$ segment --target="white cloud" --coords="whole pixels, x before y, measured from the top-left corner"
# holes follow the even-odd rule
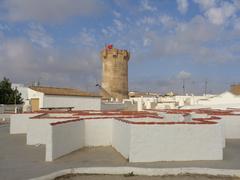
[[[115,37],[121,36],[119,35],[124,32],[127,28],[127,23],[124,22],[118,19],[113,19],[113,21],[112,25],[108,26],[105,26],[107,27],[101,29],[101,32],[103,36],[105,42],[108,42],[110,37],[116,36]]]
[[[202,9],[205,10],[209,9],[210,8],[215,6],[216,5],[216,1],[214,0],[194,0],[195,3],[199,4]]]
[[[224,15],[221,8],[211,8],[210,10],[206,12],[206,15],[211,23],[218,25],[220,25],[224,23],[225,19]]]
[[[173,28],[177,23],[173,18],[167,15],[163,15],[159,16],[159,19],[162,24],[166,27],[169,28]]]
[[[115,11],[113,11],[113,15],[118,18],[122,17],[121,16],[121,14],[119,12]]]
[[[10,29],[10,27],[6,24],[0,24],[0,31],[9,31]]]
[[[144,25],[153,25],[157,23],[157,22],[156,18],[148,16],[145,16],[139,20],[136,24],[139,26]]]
[[[182,61],[192,61],[205,63],[208,62],[223,62],[232,61],[237,58],[235,54],[231,51],[229,45],[224,41],[224,37],[227,37],[234,41],[235,35],[230,37],[227,31],[224,31],[218,27],[208,22],[208,20],[200,16],[196,16],[191,21],[183,23],[178,23],[177,27],[172,31],[167,34],[162,34],[157,31],[151,30],[147,37],[146,34],[142,32],[142,34],[151,40],[150,48],[145,53],[138,52],[137,58],[142,59],[159,59],[163,61],[167,59]],[[226,41],[230,43],[230,40]],[[144,44],[146,45],[147,40]],[[218,45],[221,44],[221,46]]]
[[[227,20],[235,14],[237,10],[233,3],[224,2],[220,7],[213,7],[209,9],[205,12],[205,16],[209,19],[210,22],[216,25],[220,25],[224,24]]]
[[[78,15],[83,16],[95,15],[103,11],[105,5],[99,1],[95,0],[19,0],[3,0],[0,4],[3,6],[6,12],[4,17],[8,20],[15,21],[27,21],[31,20],[45,22],[61,22],[65,20],[69,17]]]
[[[104,28],[103,27],[101,31],[105,37],[106,36],[108,35],[108,30]]]
[[[152,12],[157,10],[157,8],[150,5],[148,0],[142,0],[140,4],[140,10],[145,11],[151,11]]]
[[[1,67],[1,71],[6,72],[6,71],[13,72],[17,74],[21,71],[25,71],[30,67],[34,69],[36,68],[36,62],[32,61],[33,60],[34,60],[33,50],[32,46],[25,40],[20,38],[19,39],[5,40],[2,43],[2,47],[0,51],[1,57],[0,56]]]
[[[238,19],[235,19],[234,24],[234,28],[235,30],[240,31],[240,18],[236,18]]]
[[[147,38],[149,37],[144,37],[143,40],[143,46],[145,47],[150,45],[151,43],[151,39]]]
[[[185,14],[187,12],[188,8],[188,0],[177,0],[177,2],[178,10],[179,10],[181,14]]]
[[[191,73],[184,71],[180,71],[177,76],[178,79],[189,79],[191,77]]]
[[[54,39],[49,35],[48,34],[45,29],[44,29],[42,25],[38,24],[30,24],[30,28],[27,32],[32,42],[37,44],[45,48],[53,47],[52,46],[54,42]]]
[[[98,56],[98,51],[91,48],[82,48],[84,47],[68,50],[65,49],[41,48],[42,47],[34,48],[33,43],[24,38],[16,39],[17,38],[10,39],[4,38],[1,42],[0,51],[0,68],[1,76],[5,76],[10,78],[14,82],[26,83],[28,84],[41,78],[41,80],[44,85],[67,86],[79,87],[80,86],[85,86],[85,84],[91,82],[91,86],[93,89],[95,84],[90,80],[98,78],[100,75],[100,62]]]
[[[83,29],[80,33],[78,37],[73,38],[71,42],[75,44],[80,44],[84,46],[88,46],[91,47],[95,46],[97,42],[95,37],[93,33],[89,31],[88,31],[85,29]]]
[[[124,22],[123,24],[120,20],[116,19],[114,19],[113,21],[115,26],[118,31],[122,31],[123,30],[125,25],[124,26]]]

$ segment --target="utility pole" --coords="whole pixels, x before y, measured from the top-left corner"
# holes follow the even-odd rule
[[[183,87],[182,85],[183,89],[183,95],[186,95],[185,86],[185,79],[183,79]]]
[[[207,92],[208,80],[205,80],[205,86],[204,93],[206,96]]]
[[[16,107],[17,102],[16,97],[17,99],[17,93],[16,95],[17,88],[15,88],[14,93],[14,101],[15,107],[14,107],[15,109],[15,113],[17,113],[17,105]]]

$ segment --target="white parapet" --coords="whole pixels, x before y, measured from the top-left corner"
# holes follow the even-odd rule
[[[27,145],[33,145],[42,144],[46,144],[47,138],[46,134],[47,134],[49,124],[73,119],[74,118],[66,119],[68,118],[61,119],[45,118],[43,119],[32,119],[28,121],[27,130],[27,142],[26,140]]]
[[[217,123],[201,124],[140,124],[135,124],[128,121],[124,121],[109,119],[93,119],[89,120],[83,120],[64,122],[60,122],[50,125],[45,128],[47,137],[46,144],[46,161],[51,161],[57,158],[86,146],[102,146],[111,145],[120,153],[131,162],[143,162],[166,161],[181,161],[204,160],[222,160],[223,156],[223,152],[222,129],[221,124]]]
[[[238,115],[223,115],[225,116],[220,116],[222,119],[224,126],[225,134],[225,138],[228,139],[240,139],[240,116]]]
[[[63,123],[59,122],[48,126],[51,128],[46,128],[47,139],[46,142],[46,161],[51,161],[66,154],[68,154],[85,146],[107,146],[111,145],[112,139],[112,118],[106,119],[84,120],[78,120],[71,122]]]
[[[143,162],[166,161],[181,161],[204,160],[222,160],[223,158],[222,136],[221,125],[219,124],[203,124],[195,125],[188,124],[179,125],[162,125],[158,126],[154,125],[131,125],[131,136],[130,147],[129,162]]]
[[[126,123],[124,123],[120,121],[115,120],[114,122],[113,120],[113,126],[112,141],[112,145],[118,152],[122,154],[122,156],[126,158],[127,160],[129,157],[130,139],[130,125]]]
[[[84,138],[85,136],[84,146],[90,147],[93,146],[110,146],[112,142],[112,128],[113,118],[107,118],[105,119],[92,119],[83,121],[84,123]]]
[[[24,113],[22,114],[13,114],[11,115],[10,124],[10,134],[23,134],[27,133],[28,121],[29,123],[30,118],[41,114],[39,113]]]
[[[84,130],[83,121],[78,121],[76,122],[71,122],[64,124],[60,124],[53,126],[49,124],[47,128],[47,132],[46,137],[47,135],[46,152],[46,161],[51,161],[59,157],[84,147]]]

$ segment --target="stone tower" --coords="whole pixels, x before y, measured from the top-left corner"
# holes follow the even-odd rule
[[[102,86],[101,84],[102,90],[102,94],[103,98],[108,98],[106,99],[114,98],[119,100],[120,102],[123,98],[124,99],[128,98],[128,63],[130,56],[129,52],[126,50],[120,50],[113,47],[113,45],[108,45],[101,51],[102,69]]]

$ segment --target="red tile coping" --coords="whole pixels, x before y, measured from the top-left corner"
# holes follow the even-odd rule
[[[208,118],[192,118],[193,121],[210,121],[214,120],[215,121],[221,120],[222,118],[216,116],[212,116]]]
[[[184,124],[191,124],[195,125],[204,124],[217,124],[217,122],[204,120],[205,121],[191,122],[135,122],[127,120],[125,120],[121,118],[117,118],[115,119],[123,122],[124,122],[128,124],[146,125],[169,125]]]
[[[110,119],[114,118],[116,120],[129,124],[146,125],[165,125],[182,124],[213,124],[217,124],[217,122],[213,121],[209,121],[213,119],[202,118],[201,120],[195,120],[196,122],[163,122],[137,122],[126,120],[124,119],[127,118],[143,118],[150,117],[148,116],[131,116],[127,117],[107,117],[89,118],[85,118],[75,119],[64,121],[52,123],[49,124],[53,126],[56,125],[65,124],[67,123],[79,121],[86,120],[106,119]],[[157,118],[162,119],[162,117],[152,117],[150,116],[152,118]]]
[[[146,116],[159,117],[157,113],[144,112],[130,111],[78,111],[73,113],[69,112],[64,112],[64,114],[70,114],[73,116],[65,117],[53,116],[47,117],[43,117],[49,114],[54,114],[58,112],[46,112],[42,114],[32,117],[30,118],[33,119],[67,119],[76,117],[81,116],[108,116],[113,117],[117,115],[128,116],[135,116],[133,117],[142,116]]]
[[[45,113],[32,117],[29,118],[32,119],[65,119],[74,118],[78,118],[78,116],[73,115],[75,114],[70,114],[73,116],[58,117],[60,116],[51,116],[49,117],[45,116],[52,113],[50,113]]]
[[[219,116],[230,115],[235,116],[239,116],[240,114],[234,114],[234,112],[239,112],[237,111],[228,109],[228,110],[211,109],[173,109],[157,110],[151,109],[151,111],[158,112],[164,112],[168,114],[186,114],[194,112],[194,113],[201,114],[213,115],[214,117],[214,115]]]
[[[54,125],[57,124],[62,124],[74,121],[83,120],[90,120],[105,119],[109,119],[124,118],[150,118],[163,119],[163,117],[157,116],[151,116],[145,115],[147,116],[128,116],[112,117],[108,116],[106,117],[102,116],[104,117],[98,117],[82,118],[77,118],[70,120],[62,121],[60,122],[50,123],[51,125],[54,124]]]
[[[141,112],[137,111],[99,111],[97,114],[96,112],[94,113],[83,111],[76,114],[79,115],[85,116],[92,115],[137,115],[135,114],[140,115],[147,115],[145,114],[157,115],[157,113],[154,113],[145,111]]]
[[[120,114],[123,115],[142,114],[148,114],[157,115],[157,112],[164,112],[170,114],[188,114],[194,112],[199,114],[218,115],[236,115],[236,116],[240,115],[240,114],[234,114],[234,112],[239,112],[240,110],[240,109],[230,109],[226,110],[210,109],[166,109],[162,110],[150,109],[151,110],[143,111],[107,111],[87,110],[78,110],[68,111],[54,110],[56,111],[43,110],[35,112],[18,113],[21,114],[30,114],[47,113],[52,114],[50,113],[69,114],[73,114],[73,116],[77,116],[79,115],[83,116],[96,115],[116,115]],[[9,113],[12,114],[16,114],[14,113]]]

